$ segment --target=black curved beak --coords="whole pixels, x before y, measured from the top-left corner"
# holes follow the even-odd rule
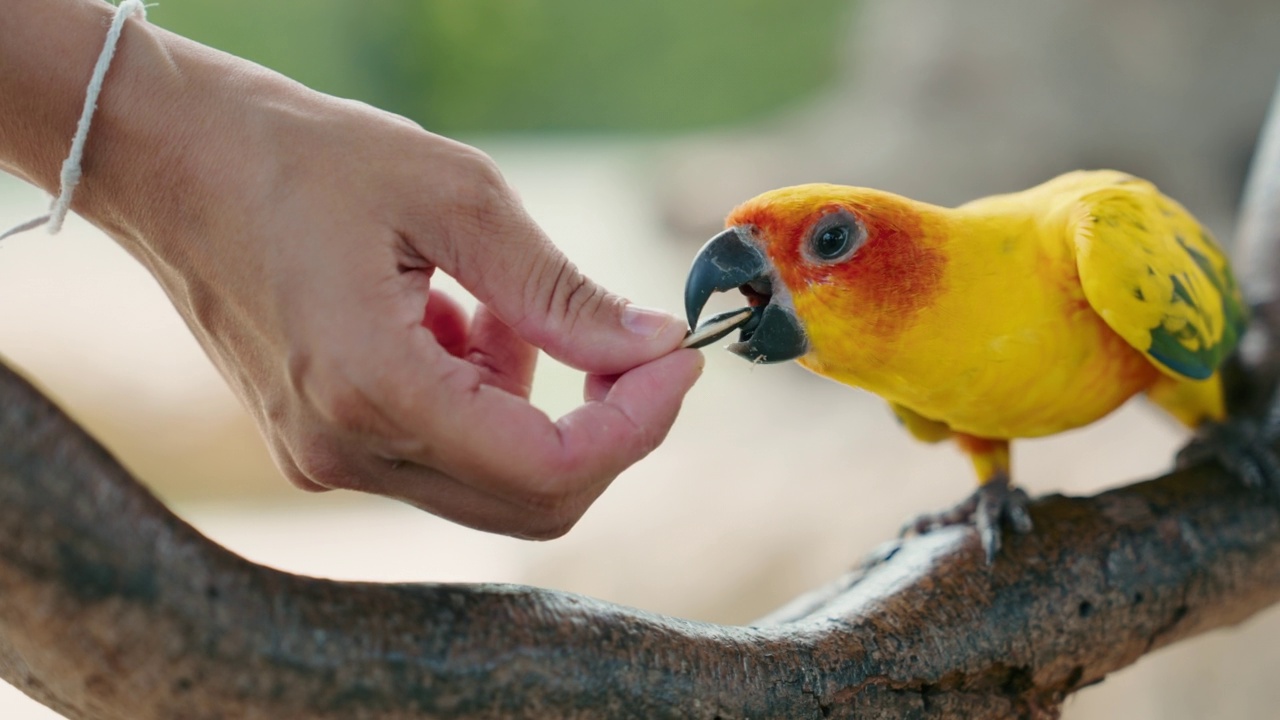
[[[685,292],[686,313],[691,328],[697,327],[698,318],[713,293],[740,289],[751,307],[753,315],[741,327],[739,341],[727,346],[730,351],[752,362],[767,363],[782,362],[800,357],[808,351],[808,342],[803,327],[792,308],[773,302],[773,273],[768,259],[755,241],[742,229],[730,228],[709,240],[695,257],[686,281]]]

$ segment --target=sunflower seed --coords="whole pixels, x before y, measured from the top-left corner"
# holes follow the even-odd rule
[[[696,330],[691,330],[681,345],[682,348],[698,348],[703,347],[722,338],[735,329],[746,323],[751,319],[754,311],[750,308],[742,308],[717,315],[700,324]]]

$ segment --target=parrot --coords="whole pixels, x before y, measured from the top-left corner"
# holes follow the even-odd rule
[[[1190,429],[1224,421],[1226,414],[1221,367],[1243,336],[1249,313],[1226,256],[1210,234],[1186,209],[1147,181],[1115,170],[1072,171],[1024,191],[981,198],[951,209],[873,189],[829,184],[806,184],[768,191],[731,210],[723,231],[707,242],[694,258],[685,285],[685,309],[692,329],[713,293],[739,290],[748,307],[720,315],[717,337],[739,329],[739,338],[726,349],[756,364],[795,361],[814,373],[882,397],[911,436],[929,443],[951,440],[968,456],[977,475],[978,490],[955,510],[917,520],[918,531],[972,521],[990,562],[998,552],[1005,523],[1022,533],[1031,531],[1027,494],[1011,482],[1010,440],[1051,435],[1090,424],[1140,393]]]

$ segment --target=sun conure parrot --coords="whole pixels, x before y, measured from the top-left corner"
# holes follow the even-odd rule
[[[1222,250],[1191,214],[1148,182],[1116,171],[1071,172],[1023,192],[979,199],[956,208],[939,207],[873,189],[820,184],[781,188],[747,201],[729,214],[725,230],[707,243],[694,260],[686,286],[686,310],[692,328],[712,293],[740,289],[751,309],[732,321],[741,325],[740,338],[728,349],[754,363],[796,361],[813,372],[880,395],[913,436],[930,443],[952,438],[971,458],[981,486],[959,513],[937,516],[945,524],[976,520],[990,558],[998,551],[1002,517],[1024,532],[1030,529],[1025,493],[1010,487],[1009,440],[1053,434],[1092,423],[1140,392],[1187,426],[1222,420],[1225,413],[1220,367],[1245,330],[1246,308]]]

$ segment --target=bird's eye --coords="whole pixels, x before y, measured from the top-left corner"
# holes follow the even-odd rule
[[[810,235],[807,253],[811,259],[821,263],[832,263],[844,261],[853,255],[866,239],[866,234],[859,220],[846,210],[841,209],[828,215],[819,222]]]
[[[839,257],[847,250],[850,243],[850,234],[848,228],[843,225],[829,228],[816,235],[813,244],[814,253],[819,258],[825,260],[833,260]]]

